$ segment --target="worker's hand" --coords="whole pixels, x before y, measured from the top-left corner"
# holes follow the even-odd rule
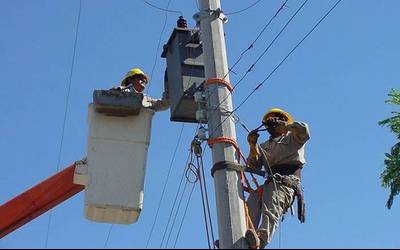
[[[268,128],[272,129],[277,128],[282,126],[285,127],[287,126],[287,122],[278,118],[279,117],[271,117],[269,118],[268,118],[265,124],[267,127]]]
[[[247,137],[247,140],[250,145],[255,145],[257,142],[259,135],[260,134],[256,131],[254,130],[250,132]]]

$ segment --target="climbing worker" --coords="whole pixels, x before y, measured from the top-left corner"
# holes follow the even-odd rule
[[[127,72],[120,84],[120,86],[116,86],[111,89],[114,90],[119,90],[124,92],[128,92],[143,93],[148,82],[149,78],[141,69],[137,68],[133,68]],[[164,87],[164,91],[162,95],[162,99],[155,99],[145,94],[143,96],[143,102],[142,100],[143,107],[151,108],[157,111],[161,111],[166,110],[169,106],[169,95],[167,83],[165,77]]]
[[[268,111],[262,119],[262,123],[270,135],[270,138],[265,142],[258,145],[257,142],[259,135],[258,130],[254,130],[249,133],[247,139],[250,146],[250,151],[247,160],[249,168],[260,170],[264,166],[267,178],[262,188],[262,192],[251,192],[247,200],[249,215],[255,229],[247,229],[245,236],[250,249],[261,249],[271,242],[273,234],[278,226],[278,222],[281,218],[292,205],[296,195],[298,202],[298,217],[300,222],[304,223],[304,212],[305,206],[302,197],[300,181],[302,168],[305,163],[304,149],[305,143],[309,140],[310,136],[308,125],[304,122],[294,121],[290,114],[281,109],[275,108]],[[259,226],[260,216],[262,220]]]

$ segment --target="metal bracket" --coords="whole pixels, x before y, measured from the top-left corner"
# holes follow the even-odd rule
[[[197,133],[197,137],[200,141],[204,141],[207,140],[206,130],[207,132],[208,130],[208,129],[202,126],[198,129]]]
[[[227,16],[223,14],[223,11],[219,8],[215,10],[206,9],[208,10],[202,10],[198,12],[193,15],[193,19],[197,22],[199,22],[203,19],[207,18],[211,16],[217,19],[217,18],[223,21],[223,23],[227,23],[228,21],[228,20]]]

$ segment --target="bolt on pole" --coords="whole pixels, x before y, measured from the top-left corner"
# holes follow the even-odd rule
[[[245,217],[241,183],[241,174],[237,171],[225,169],[221,169],[214,172],[214,179],[218,224],[219,247],[239,249],[247,248],[247,244],[243,237],[246,229],[246,222]],[[220,0],[198,0],[200,11],[195,16],[200,23],[201,39],[203,43],[203,48],[206,79],[215,78],[223,79],[229,82],[228,66],[223,25],[224,20],[221,8]],[[226,137],[236,140],[236,134],[235,125],[231,118],[226,119],[229,115],[229,111],[233,111],[232,99],[229,91],[224,85],[218,84],[212,84],[207,86],[206,90],[208,101],[207,105],[208,109],[208,115],[209,139],[221,137]],[[239,159],[237,159],[235,148],[230,144],[222,142],[223,143],[216,143],[212,145],[212,157],[213,167],[216,163],[223,162],[228,162],[237,163]]]

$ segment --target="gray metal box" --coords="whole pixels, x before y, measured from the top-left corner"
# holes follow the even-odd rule
[[[124,92],[117,90],[94,90],[93,95],[93,99],[95,111],[101,113],[112,116],[123,116],[138,115],[142,107],[143,94],[139,93],[129,92]]]
[[[199,87],[200,89],[205,78],[204,69],[203,50],[200,42],[198,30],[182,28],[175,28],[163,50],[161,57],[166,58],[167,66],[165,79],[168,83],[170,102],[170,121],[189,122],[193,122],[197,123],[196,116],[196,112],[199,108],[199,104],[194,101],[194,94]],[[205,104],[201,104],[201,108],[205,108]]]

